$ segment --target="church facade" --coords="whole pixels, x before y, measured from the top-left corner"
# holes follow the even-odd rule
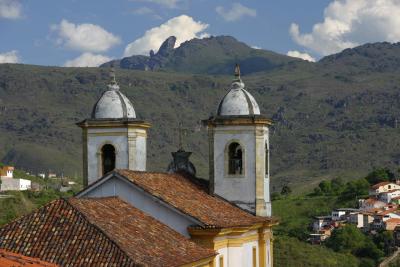
[[[90,118],[78,123],[83,135],[83,160],[85,188],[71,199],[52,203],[44,207],[40,214],[32,214],[35,222],[40,229],[49,229],[41,224],[54,220],[54,228],[59,232],[72,229],[77,222],[100,229],[102,233],[96,233],[96,238],[108,240],[119,248],[114,250],[108,246],[104,248],[110,254],[109,258],[103,255],[99,261],[106,266],[158,266],[273,267],[273,238],[272,227],[278,223],[272,218],[269,188],[269,128],[271,121],[261,115],[257,102],[246,89],[237,65],[233,82],[217,108],[217,115],[203,121],[208,128],[210,160],[210,176],[208,180],[196,177],[195,167],[189,160],[190,153],[181,149],[173,154],[174,158],[167,173],[146,171],[146,141],[150,123],[137,119],[133,105],[126,96],[121,93],[114,75],[108,87],[94,107]],[[38,245],[30,242],[37,242],[44,233],[36,232],[37,237],[22,232],[14,233],[19,226],[29,224],[26,218],[21,218],[0,229],[0,247],[23,255],[36,257],[42,254],[42,259],[59,264],[69,262],[66,266],[73,266],[77,262],[87,262],[87,266],[95,266],[96,249],[88,243],[77,244],[91,259],[66,257],[61,250],[47,256],[42,250],[70,242],[55,235],[47,234],[47,239]],[[70,211],[78,212],[72,221],[62,217]],[[24,253],[27,244],[34,249]],[[56,209],[69,211],[57,215]],[[17,238],[23,245],[14,245]],[[86,221],[77,220],[82,216]]]

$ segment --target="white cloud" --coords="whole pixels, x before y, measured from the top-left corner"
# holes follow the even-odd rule
[[[169,20],[163,24],[159,26],[146,31],[144,35],[133,42],[127,45],[125,49],[124,56],[139,55],[137,54],[146,55],[152,50],[157,51],[164,40],[171,36],[175,36],[177,38],[176,45],[177,48],[181,43],[194,38],[202,38],[208,35],[204,32],[208,25],[199,21],[196,22],[193,18],[186,15],[180,15],[182,16],[175,17]]]
[[[22,7],[19,1],[20,0],[0,0],[0,18],[12,19],[16,19],[21,17],[22,15]]]
[[[324,21],[314,25],[310,33],[301,33],[298,24],[293,23],[290,28],[290,33],[295,42],[321,55],[327,55],[338,52],[346,48],[350,48],[364,43],[381,41],[396,42],[400,41],[400,4],[400,0],[335,0],[328,5],[324,12]]]
[[[293,57],[299,58],[305,60],[312,62],[314,62],[317,60],[307,53],[302,53],[298,51],[288,51],[287,54],[288,56]]]
[[[51,29],[58,33],[57,44],[58,44],[74,50],[89,52],[101,52],[106,51],[115,45],[120,43],[120,38],[107,31],[98,25],[85,23],[86,24],[74,24],[64,19],[57,25],[53,25]]]
[[[20,61],[20,59],[17,51],[15,50],[13,50],[8,52],[2,53],[0,53],[0,63],[19,63]]]
[[[228,10],[221,6],[216,7],[216,12],[225,20],[230,22],[231,21],[235,21],[240,19],[245,16],[248,16],[255,17],[257,14],[256,10],[254,9],[249,8],[239,3],[233,3],[231,9]]]
[[[111,58],[98,54],[93,54],[89,52],[85,52],[87,53],[84,53],[78,57],[72,60],[68,60],[64,65],[66,67],[97,67],[102,64],[111,60],[113,60]]]
[[[168,8],[174,8],[178,7],[178,3],[183,1],[181,0],[134,0],[132,1],[139,2],[137,1],[153,3],[158,4],[164,6]]]

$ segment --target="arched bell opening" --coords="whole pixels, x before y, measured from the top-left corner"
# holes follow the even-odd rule
[[[102,166],[102,174],[104,175],[114,170],[116,165],[116,155],[115,148],[114,146],[110,144],[107,144],[103,146],[101,150]]]

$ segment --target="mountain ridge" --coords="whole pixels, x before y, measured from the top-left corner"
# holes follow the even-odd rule
[[[236,63],[240,64],[243,74],[247,74],[279,68],[283,66],[301,60],[266,50],[252,48],[246,44],[237,40],[231,36],[215,36],[201,39],[195,38],[191,40],[183,42],[179,47],[175,48],[176,37],[170,36],[161,45],[157,53],[151,50],[149,56],[135,55],[118,60],[115,60],[102,64],[101,67],[109,67],[113,66],[125,69],[133,69],[151,71],[163,70],[199,74],[230,74],[232,71],[232,66]]]

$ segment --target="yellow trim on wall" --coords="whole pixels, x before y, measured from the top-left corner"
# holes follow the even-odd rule
[[[214,256],[197,261],[192,263],[181,265],[181,267],[214,267],[214,263],[216,256],[216,255]]]
[[[279,223],[275,220],[270,221],[272,222],[260,223],[245,227],[238,227],[218,229],[211,229],[189,228],[188,230],[192,238],[191,239],[198,244],[211,249],[218,250],[223,248],[236,247],[241,247],[243,244],[251,242],[258,242],[258,267],[266,267],[267,262],[266,259],[266,241],[270,239],[270,244],[271,258],[273,254],[272,226]],[[256,230],[256,233],[248,233],[255,230]],[[271,265],[274,263],[271,260]],[[242,236],[247,233],[250,234]]]

